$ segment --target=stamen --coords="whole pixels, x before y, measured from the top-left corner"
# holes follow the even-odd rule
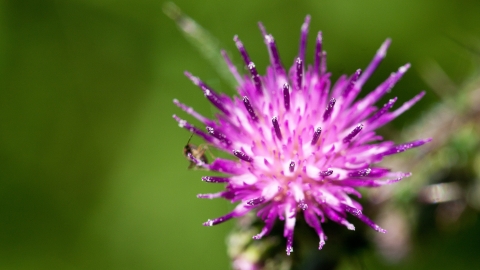
[[[308,35],[310,20],[310,15],[307,15],[303,24],[302,25],[301,30],[301,34],[299,50],[299,58],[303,60],[305,59],[305,55],[307,39]]]
[[[286,82],[283,86],[284,105],[285,109],[288,111],[290,107],[290,87]]]
[[[407,64],[399,68],[397,72],[393,73],[373,91],[369,93],[366,97],[359,102],[358,108],[365,108],[375,103],[383,96],[392,89],[395,85],[403,76],[410,67],[410,64]],[[356,88],[360,89],[359,83],[357,80]],[[363,77],[363,74],[359,80]]]
[[[322,32],[318,32],[318,33],[316,41],[315,55],[314,60],[314,73],[319,74],[320,72],[320,64],[322,56]]]
[[[230,192],[228,191],[223,191],[221,192],[205,194],[197,194],[197,196],[195,197],[202,199],[209,199],[224,198],[228,198]]]
[[[204,226],[211,226],[216,225],[220,223],[222,223],[234,217],[234,213],[233,212],[228,214],[212,220],[209,219],[207,222],[203,223]]]
[[[333,170],[331,169],[329,169],[325,171],[320,171],[319,175],[322,177],[324,177],[329,176],[333,174]]]
[[[265,221],[265,225],[263,229],[262,229],[260,233],[252,237],[253,239],[258,240],[262,238],[262,237],[270,232],[275,222],[277,215],[277,211],[274,209],[269,212],[267,218],[263,221]]]
[[[365,177],[369,175],[371,171],[371,168],[366,168],[368,169],[364,169],[348,173],[348,176],[351,177]]]
[[[209,127],[207,126],[206,128],[209,134],[216,138],[222,142],[227,145],[231,145],[232,143],[232,141],[227,138],[226,135],[215,130],[213,129],[215,128]]]
[[[210,143],[214,143],[214,141],[212,137],[207,135],[206,133],[194,126],[185,120],[182,119],[175,115],[173,115],[173,118],[179,123],[179,127],[183,128],[201,137],[206,141]]]
[[[329,103],[326,109],[323,117],[324,121],[327,121],[331,115],[336,101],[335,98],[332,98]]]
[[[422,91],[413,98],[410,100],[406,102],[399,108],[392,113],[392,117],[395,118],[410,108],[417,102],[425,95],[425,91]]]
[[[298,203],[298,207],[304,211],[308,209],[308,205],[307,202],[306,204],[304,200],[300,200]]]
[[[386,175],[391,171],[390,169],[382,168],[371,168],[371,170],[369,174],[370,177],[378,177],[378,178],[382,177]]]
[[[323,246],[324,248],[325,242],[325,236],[323,233],[319,235],[320,240],[319,243],[319,248],[317,249],[322,250]]]
[[[386,230],[382,228],[376,224],[366,216],[362,213],[362,211],[356,208],[351,207],[347,205],[343,205],[346,212],[347,212],[355,216],[361,220],[363,222],[372,228],[376,231],[382,233],[386,233]]]
[[[343,143],[350,143],[352,140],[363,128],[364,127],[363,124],[359,124],[358,126],[354,128],[354,130],[343,139]]]
[[[286,237],[287,239],[287,243],[286,252],[289,257],[292,251],[293,253],[293,232],[289,233]]]
[[[204,176],[200,179],[202,179],[202,181],[210,183],[228,183],[230,179],[229,178],[213,176]]]
[[[272,118],[272,122],[277,138],[281,140],[282,139],[282,135],[280,129],[278,121],[278,119],[276,116]]]
[[[303,63],[301,59],[299,58],[297,58],[296,63],[296,72],[297,78],[296,76],[297,82],[296,80],[297,86],[297,90],[301,90],[302,89],[303,71]]]
[[[358,69],[351,77],[348,84],[343,93],[343,97],[348,97],[348,96],[353,88],[354,88],[355,84],[357,81],[361,73],[361,69]]]
[[[279,58],[278,50],[276,46],[275,41],[272,35],[266,35],[265,37],[265,41],[268,47],[270,53],[271,59],[271,64],[273,65],[275,72],[277,76],[285,76],[285,72],[281,63],[280,56]]]
[[[233,39],[235,43],[237,48],[239,51],[246,65],[248,65],[251,61],[247,52],[243,44],[240,40],[236,34]]]
[[[258,119],[248,98],[249,97],[244,96],[243,99],[244,104],[246,109],[250,116],[252,120],[257,121]]]
[[[267,33],[266,29],[262,22],[258,22],[258,26],[263,37],[264,37],[268,34]]]
[[[291,161],[289,165],[289,171],[292,172],[295,170],[295,162],[293,161]]]
[[[246,204],[249,206],[256,206],[263,203],[264,201],[265,203],[265,197],[262,196],[254,199],[252,199],[247,201]]]
[[[251,61],[247,52],[244,47],[243,43],[239,40],[238,36],[234,36],[234,40],[238,50],[239,50],[241,55],[250,73],[256,89],[259,94],[262,94],[262,86],[260,78],[260,76],[258,73],[254,63]]]
[[[327,207],[323,209],[325,212],[325,213],[329,219],[335,222],[343,225],[347,227],[347,229],[351,230],[355,230],[355,229],[354,225],[348,222],[343,216],[343,214],[341,214],[335,210],[329,207]]]
[[[254,160],[251,157],[241,151],[237,150],[233,150],[233,152],[234,156],[238,157],[238,158],[243,160],[247,162],[251,162]]]
[[[318,219],[312,212],[306,211],[304,214],[305,220],[310,227],[314,228],[318,235],[320,239],[319,244],[319,249],[321,250],[325,244],[325,236]]]
[[[393,106],[397,99],[397,97],[396,97],[392,99],[391,99],[375,114],[366,122],[371,123],[373,122],[390,110]]]
[[[311,142],[311,145],[315,145],[320,137],[322,131],[321,127],[317,127],[315,130],[314,135]]]
[[[372,74],[374,71],[385,57],[386,55],[387,50],[392,40],[388,39],[381,45],[376,54],[370,63],[367,67],[362,75],[359,79],[357,83],[357,88],[361,89],[364,84]]]
[[[191,115],[197,119],[201,122],[207,125],[214,125],[215,123],[215,122],[201,115],[192,108],[182,103],[176,99],[174,99],[173,102],[176,105],[186,112]]]
[[[260,95],[263,94],[261,81],[260,76],[257,71],[254,63],[252,62],[250,62],[247,66],[251,74],[255,87],[257,91]]]
[[[227,115],[230,115],[230,113],[224,106],[225,101],[224,103],[219,95],[202,81],[198,78],[194,76],[190,73],[186,71],[185,74],[194,84],[201,88],[203,92],[205,97],[215,106],[221,111]]]
[[[380,186],[392,184],[398,182],[407,177],[411,177],[411,173],[405,173],[403,174],[398,176],[398,177],[391,179],[384,180],[374,179],[347,179],[341,180],[343,185],[348,186],[346,185],[353,187],[378,187]]]
[[[402,144],[395,146],[388,150],[380,154],[382,156],[390,155],[398,153],[403,152],[411,148],[417,147],[429,142],[433,139],[430,138],[429,139],[419,140],[414,141]]]

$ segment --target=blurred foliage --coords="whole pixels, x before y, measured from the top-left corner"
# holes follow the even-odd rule
[[[173,113],[182,114],[171,102],[175,97],[206,115],[212,115],[213,111],[197,89],[182,74],[187,69],[218,90],[230,94],[234,92],[209,63],[182,36],[175,23],[162,12],[163,1],[143,0],[133,1],[91,0],[0,0],[0,269],[229,269],[225,238],[233,222],[210,228],[201,227],[201,222],[224,213],[231,206],[222,201],[199,201],[194,195],[222,188],[200,182],[201,171],[187,171],[188,162],[181,154],[189,135],[170,118]],[[297,51],[300,26],[306,14],[312,15],[311,32],[322,30],[333,78],[366,66],[384,38],[391,37],[393,42],[387,58],[365,87],[369,90],[406,62],[411,62],[413,67],[387,98],[397,95],[402,101],[427,88],[427,96],[412,109],[384,130],[384,135],[397,137],[418,118],[446,100],[442,95],[428,90],[431,84],[423,77],[432,60],[439,64],[450,79],[449,102],[455,103],[460,87],[475,74],[480,52],[480,2],[471,0],[315,1],[246,0],[238,3],[216,0],[196,1],[180,0],[175,3],[209,31],[236,62],[240,60],[232,41],[233,35],[238,33],[262,74],[268,62],[268,56],[256,24],[260,19],[276,38],[284,65],[290,65]],[[388,263],[375,253],[365,253],[364,264],[369,269],[469,269],[479,262],[476,252],[480,247],[480,224],[477,211],[468,206],[464,212],[467,220],[451,230],[438,230],[432,209],[419,209],[424,227],[414,237],[411,255],[397,265]],[[474,147],[465,143],[461,136],[476,136],[466,131],[457,135],[447,150],[458,154],[465,167],[477,169],[476,174],[466,176],[478,182],[469,186],[478,189],[479,169],[478,144]],[[439,178],[450,176],[459,180],[462,166],[458,165],[456,170],[438,171]],[[344,262],[343,269],[359,269],[356,263]],[[313,58],[313,33],[306,57]],[[414,138],[404,133],[405,141]],[[449,159],[450,155],[444,152],[442,157]]]

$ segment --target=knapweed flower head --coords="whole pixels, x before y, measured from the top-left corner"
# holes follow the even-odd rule
[[[216,92],[198,78],[186,72],[186,76],[203,91],[204,95],[219,111],[215,119],[208,119],[175,99],[175,104],[205,125],[205,131],[174,115],[180,126],[201,137],[210,145],[233,155],[233,160],[218,158],[209,163],[188,152],[188,157],[196,166],[211,171],[222,172],[224,176],[204,176],[201,180],[211,183],[226,183],[225,190],[218,193],[197,195],[201,198],[222,198],[238,203],[235,209],[226,215],[206,221],[204,226],[212,226],[253,211],[264,221],[264,228],[252,238],[259,239],[268,234],[277,220],[283,220],[287,254],[293,251],[293,237],[296,220],[301,214],[307,224],[315,230],[319,237],[319,250],[324,246],[326,238],[321,225],[329,219],[354,231],[354,227],[347,219],[348,214],[355,216],[378,232],[386,232],[362,213],[362,206],[351,197],[361,197],[357,187],[376,187],[397,182],[411,174],[402,172],[394,172],[389,169],[375,165],[385,157],[422,145],[431,139],[419,140],[397,145],[390,141],[384,141],[374,131],[397,117],[423,97],[424,91],[392,112],[397,97],[378,108],[373,105],[391,89],[410,67],[409,63],[401,67],[365,97],[357,99],[362,87],[385,56],[390,40],[383,43],[371,62],[364,71],[358,70],[349,76],[343,75],[332,85],[326,67],[326,54],[322,49],[322,33],[317,34],[313,65],[305,65],[305,54],[310,17],[308,15],[301,28],[300,47],[298,55],[290,69],[284,70],[274,39],[260,23],[260,28],[272,62],[264,76],[260,75],[239,38],[235,35],[234,40],[248,71],[246,75],[240,75],[226,53],[221,52],[231,72],[238,82],[238,96],[232,98]]]

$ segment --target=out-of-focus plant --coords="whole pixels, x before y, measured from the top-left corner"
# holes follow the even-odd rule
[[[382,224],[392,224],[393,233],[381,238],[376,238],[379,252],[392,260],[398,260],[405,256],[410,247],[411,238],[415,231],[430,230],[453,230],[471,222],[474,218],[475,212],[480,212],[480,76],[477,74],[460,86],[456,86],[437,64],[430,63],[422,73],[424,79],[441,98],[442,102],[425,112],[421,118],[416,120],[401,134],[405,137],[416,136],[422,134],[436,139],[415,153],[408,153],[406,158],[393,157],[388,162],[405,170],[410,170],[416,172],[408,182],[399,183],[395,188],[388,187],[380,192],[372,191],[370,195],[371,200],[381,205],[379,219]],[[423,224],[425,212],[429,205],[434,205],[435,224]]]

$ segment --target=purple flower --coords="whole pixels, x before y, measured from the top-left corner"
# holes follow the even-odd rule
[[[240,75],[224,51],[222,53],[231,72],[238,82],[239,97],[232,98],[216,92],[202,81],[187,72],[186,76],[203,91],[206,98],[220,111],[215,120],[208,119],[176,100],[175,104],[205,125],[205,131],[196,127],[174,115],[180,126],[201,137],[210,145],[234,155],[233,160],[217,158],[210,164],[188,153],[189,159],[198,167],[222,173],[226,176],[204,176],[201,180],[211,183],[227,183],[224,191],[211,194],[198,194],[199,198],[224,198],[238,204],[232,212],[204,223],[205,226],[212,226],[253,211],[264,221],[265,226],[253,239],[259,239],[269,233],[277,219],[284,221],[284,236],[287,241],[287,254],[293,251],[292,245],[296,218],[300,214],[319,236],[319,250],[325,243],[326,237],[320,224],[329,219],[354,231],[354,227],[347,219],[347,213],[353,215],[378,232],[386,232],[361,212],[363,207],[350,196],[361,197],[356,187],[376,187],[396,182],[411,174],[374,166],[385,157],[428,143],[430,139],[419,140],[397,145],[375,134],[375,130],[392,120],[415,104],[423,96],[422,92],[395,110],[390,111],[397,99],[393,98],[378,109],[373,105],[390,90],[409,68],[409,63],[401,67],[374,90],[361,99],[356,99],[364,84],[385,56],[390,40],[384,42],[371,62],[364,71],[358,70],[349,76],[343,75],[331,87],[330,74],[326,70],[326,54],[322,49],[322,33],[317,35],[314,61],[313,65],[305,66],[305,50],[310,18],[308,15],[301,29],[300,47],[298,56],[289,70],[284,69],[273,37],[267,33],[262,23],[260,28],[269,52],[271,63],[264,76],[260,75],[239,38],[235,35],[234,40],[248,70],[248,75]]]

